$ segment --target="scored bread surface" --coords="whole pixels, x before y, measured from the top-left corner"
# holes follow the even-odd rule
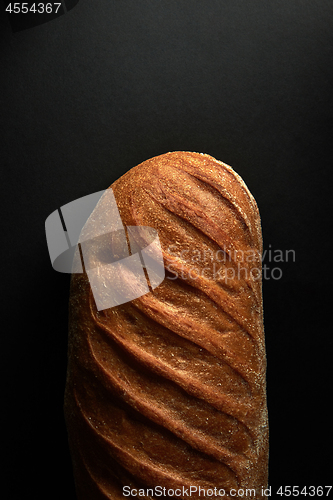
[[[256,498],[263,498],[261,490],[267,487],[268,449],[268,425],[266,399],[266,370],[261,281],[260,277],[262,246],[260,218],[255,200],[242,180],[229,166],[207,155],[197,153],[173,152],[153,158],[133,168],[111,185],[124,226],[149,226],[157,230],[163,254],[166,276],[158,287],[138,299],[109,309],[97,311],[87,274],[72,274],[70,302],[68,370],[65,397],[65,411],[78,500],[125,499],[124,492],[150,489],[146,498],[159,498],[152,489],[159,486],[169,498],[176,489],[178,498],[186,498],[192,486],[191,498],[199,499],[199,489],[225,490],[224,498],[239,498],[232,493],[241,489],[256,489]]]

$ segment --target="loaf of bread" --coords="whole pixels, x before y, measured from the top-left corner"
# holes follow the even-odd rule
[[[153,228],[157,231],[164,261],[165,277],[161,284],[136,299],[105,309],[97,309],[87,273],[72,275],[70,292],[69,355],[65,399],[65,411],[78,500],[116,500],[128,497],[198,499],[207,496],[215,498],[264,498],[262,489],[267,487],[268,461],[268,422],[266,400],[266,368],[261,279],[262,240],[260,218],[256,203],[242,179],[227,165],[205,154],[185,152],[172,152],[150,159],[130,170],[111,186],[124,226],[141,226]],[[103,257],[99,265],[97,251],[94,264],[103,272]],[[94,211],[89,222],[94,221]]]

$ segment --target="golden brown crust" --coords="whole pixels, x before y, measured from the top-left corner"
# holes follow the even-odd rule
[[[260,219],[255,201],[241,178],[228,166],[207,155],[197,153],[175,152],[153,158],[135,167],[114,183],[112,187],[124,225],[148,226],[158,229],[167,275],[160,287],[133,301],[104,311],[97,311],[86,274],[71,276],[69,358],[65,400],[65,410],[79,500],[116,499],[124,498],[122,487],[180,489],[193,487],[225,489],[227,499],[230,488],[255,488],[259,499],[262,486],[267,487],[268,431],[265,378],[266,368],[260,271],[262,246]]]

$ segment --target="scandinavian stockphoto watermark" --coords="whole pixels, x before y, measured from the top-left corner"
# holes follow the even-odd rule
[[[169,273],[167,278],[173,280],[180,278],[184,280],[197,280],[201,278],[207,278],[219,282],[225,282],[225,284],[230,284],[234,281],[247,280],[280,280],[283,275],[283,269],[282,267],[285,263],[296,262],[296,253],[294,249],[283,250],[279,249],[274,249],[271,244],[261,253],[251,248],[245,249],[230,249],[225,245],[214,252],[211,248],[199,249],[198,248],[192,249],[187,248],[180,250],[176,244],[171,244],[167,250],[166,268]]]
[[[262,254],[251,248],[241,250],[224,246],[214,251],[208,247],[203,250],[196,248],[179,249],[176,243],[162,250],[157,230],[147,226],[124,226],[117,205],[112,188],[83,197],[63,206],[49,215],[45,222],[46,237],[52,266],[57,271],[64,273],[87,273],[96,305],[99,311],[123,304],[145,295],[160,285],[166,276],[165,269],[169,280],[181,279],[186,281],[204,278],[229,285],[242,280],[280,280],[283,274],[282,263],[295,262],[296,256],[294,250],[278,250],[269,245]]]
[[[156,230],[147,226],[124,226],[122,222],[116,201],[111,188],[81,198],[67,204],[50,214],[45,223],[46,237],[52,266],[57,271],[64,273],[82,273],[85,269],[90,283],[96,306],[99,311],[117,306],[133,300],[148,293],[159,285],[163,281],[165,274],[163,256],[160,241]]]

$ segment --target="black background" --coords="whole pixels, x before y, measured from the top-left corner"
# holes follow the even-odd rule
[[[265,325],[268,363],[268,398],[270,422],[270,483],[274,492],[279,485],[326,485],[332,478],[332,439],[330,411],[332,384],[330,362],[332,353],[331,230],[332,197],[331,192],[333,97],[333,5],[331,0],[185,0],[99,0],[81,0],[70,12],[45,24],[14,33],[3,9],[0,21],[1,121],[2,255],[2,374],[1,413],[5,478],[1,488],[5,499],[21,499],[30,494],[35,500],[55,498],[74,500],[75,496],[62,405],[66,369],[68,276],[54,272],[50,264],[43,225],[48,215],[63,204],[105,188],[133,166],[153,156],[178,149],[208,153],[231,165],[243,178],[256,198],[261,214],[265,249],[295,249],[296,261],[279,264],[283,271],[281,280],[264,280]]]

